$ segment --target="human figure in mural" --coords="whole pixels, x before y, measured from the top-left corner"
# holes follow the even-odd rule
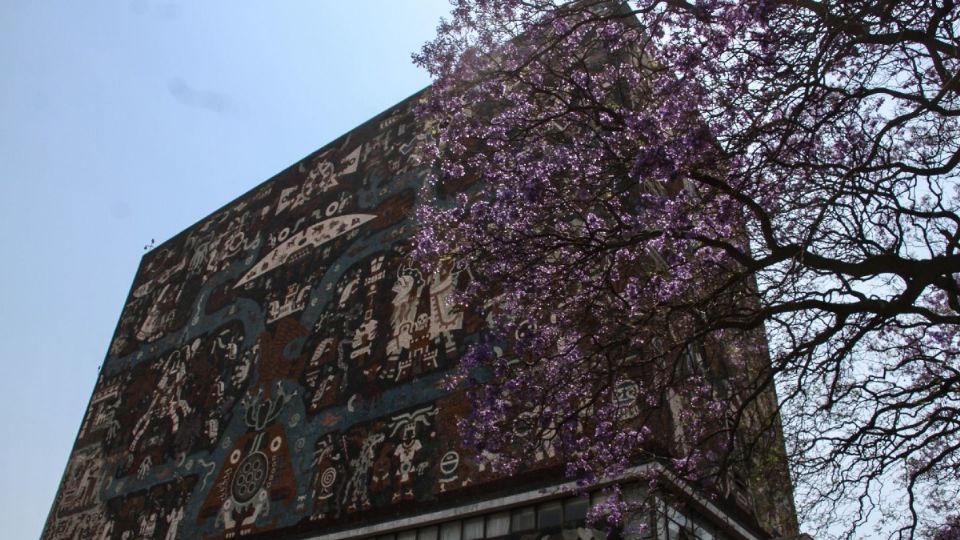
[[[62,495],[60,503],[63,508],[74,510],[83,508],[95,502],[103,467],[102,460],[93,453],[84,453],[76,456],[71,460],[66,477],[69,481]]]
[[[182,353],[178,350],[174,350],[166,360],[159,363],[160,379],[156,386],[152,400],[146,411],[138,420],[132,432],[133,436],[129,448],[131,452],[135,451],[141,439],[153,422],[166,418],[171,422],[171,433],[176,433],[179,429],[181,416],[188,414],[192,409],[186,401],[181,396],[181,392],[184,386],[183,382],[187,375],[186,367],[181,358]]]
[[[401,498],[413,498],[413,493],[411,484],[415,466],[414,460],[417,454],[423,447],[422,443],[416,437],[416,430],[414,426],[409,426],[404,431],[403,439],[396,447],[394,454],[399,461],[399,465],[396,474],[399,478],[398,484],[398,488],[393,498],[395,501]]]
[[[431,405],[417,410],[392,417],[389,427],[391,431],[390,436],[395,438],[399,431],[400,439],[393,452],[397,465],[394,473],[397,478],[396,486],[393,497],[394,502],[404,499],[410,499],[414,497],[413,488],[415,477],[421,475],[423,470],[416,460],[419,453],[424,447],[419,435],[419,426],[430,426],[431,418],[437,414],[437,409]]]
[[[149,307],[145,318],[136,335],[137,339],[141,341],[148,342],[154,341],[162,335],[165,329],[165,323],[168,317],[168,313],[171,308],[174,298],[177,294],[179,287],[170,283],[166,283],[162,287],[153,303]]]
[[[409,357],[409,351],[412,340],[418,306],[422,289],[422,281],[418,270],[406,268],[401,268],[398,272],[398,277],[391,289],[393,293],[390,327],[391,334],[386,346],[386,362],[393,366],[384,372],[391,375],[394,381],[399,381],[409,375],[410,362]],[[405,352],[407,357],[401,359]]]
[[[165,517],[167,524],[167,528],[164,540],[176,540],[180,525],[184,518],[184,504],[182,499],[178,499],[178,504],[171,508]]]
[[[185,243],[185,249],[189,252],[191,252],[187,268],[189,273],[193,275],[200,275],[204,274],[207,268],[207,263],[214,239],[213,233],[207,230],[208,223],[203,226],[196,234],[191,234],[187,239]]]
[[[360,509],[367,509],[371,507],[368,488],[369,475],[376,455],[376,447],[384,441],[385,437],[381,432],[368,433],[363,439],[360,450],[356,457],[350,460],[349,465],[350,474],[344,489],[344,504],[351,513]]]
[[[156,531],[157,520],[156,519],[156,513],[152,511],[145,511],[141,516],[139,529],[138,533],[140,538],[148,539],[153,537]]]

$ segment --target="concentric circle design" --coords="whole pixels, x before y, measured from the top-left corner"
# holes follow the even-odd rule
[[[449,451],[441,457],[440,465],[440,469],[443,474],[448,475],[452,474],[457,468],[459,464],[459,454],[455,451]]]
[[[325,489],[329,489],[334,483],[336,479],[337,475],[336,471],[333,467],[329,467],[323,471],[320,480],[321,486]]]

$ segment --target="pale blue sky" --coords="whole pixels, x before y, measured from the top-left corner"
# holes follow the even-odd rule
[[[151,238],[160,243],[330,140],[430,83],[426,75],[411,64],[410,54],[432,35],[439,18],[449,10],[445,0],[165,1],[141,0],[6,0],[0,4],[0,253],[0,424],[6,440],[0,451],[0,538],[38,538],[139,260]]]

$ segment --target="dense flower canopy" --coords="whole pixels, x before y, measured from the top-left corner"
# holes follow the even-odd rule
[[[851,514],[849,534],[868,522],[905,537],[932,525],[960,496],[960,285],[960,222],[957,165],[960,161],[960,15],[952,1],[682,0],[646,1],[456,0],[452,16],[416,58],[436,79],[421,112],[435,132],[429,151],[437,167],[434,203],[422,208],[417,254],[430,265],[466,264],[475,278],[458,300],[487,314],[493,331],[467,358],[464,375],[474,379],[474,411],[463,427],[466,437],[503,467],[519,467],[518,457],[549,444],[563,455],[569,472],[587,479],[618,470],[640,457],[665,460],[681,475],[723,493],[748,462],[755,476],[767,473],[755,465],[781,445],[774,427],[782,416],[801,509],[811,526],[828,526],[839,510]],[[632,383],[644,413],[624,414],[624,387]],[[668,443],[654,433],[667,422],[677,433]]]

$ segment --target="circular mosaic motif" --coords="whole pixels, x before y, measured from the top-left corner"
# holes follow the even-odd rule
[[[240,503],[244,503],[252,500],[264,484],[267,476],[268,462],[266,456],[260,452],[254,452],[244,458],[238,467],[233,477],[231,488],[232,495],[235,500]]]
[[[443,474],[448,475],[454,472],[457,468],[459,464],[459,454],[454,451],[449,451],[441,458],[440,465],[440,469]]]

